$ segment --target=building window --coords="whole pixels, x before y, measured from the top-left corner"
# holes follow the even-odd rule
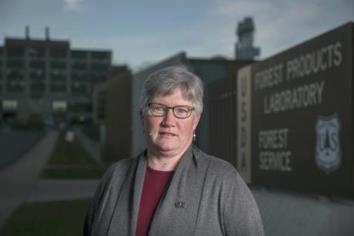
[[[2,108],[4,112],[12,112],[17,110],[18,106],[18,104],[17,100],[3,100],[2,103]]]
[[[53,112],[57,113],[66,112],[67,110],[67,103],[66,101],[62,101],[56,100],[58,101],[53,101],[52,104],[52,108]]]

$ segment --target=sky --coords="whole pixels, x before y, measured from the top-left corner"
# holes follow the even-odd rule
[[[222,56],[230,59],[234,59],[234,46],[237,40],[235,31],[238,23],[248,16],[253,17],[256,29],[254,45],[261,48],[261,54],[259,59],[264,59],[287,49],[350,21],[354,22],[354,0],[232,0],[139,0],[124,1],[120,0],[0,0],[0,45],[3,45],[5,37],[25,37],[25,26],[30,26],[30,38],[43,39],[45,36],[45,27],[50,27],[50,35],[51,39],[69,40],[72,48],[79,49],[107,49],[113,51],[113,64],[128,64],[134,71],[157,62],[183,51],[190,57],[210,58],[217,56]]]

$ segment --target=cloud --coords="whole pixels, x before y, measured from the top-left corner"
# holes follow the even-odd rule
[[[290,1],[274,0],[270,1],[256,0],[251,1],[247,0],[239,0],[235,1],[227,0],[217,0],[209,10],[209,14],[218,20],[220,24],[218,31],[222,33],[221,28],[229,28],[231,24],[236,30],[236,24],[247,16],[253,16],[256,28],[255,41],[255,46],[260,46],[262,58],[271,56],[307,40],[347,22],[354,19],[352,14],[353,4],[346,0],[331,1],[331,0],[309,0]]]
[[[69,10],[78,11],[80,11],[82,7],[82,4],[83,0],[64,0],[64,7]]]

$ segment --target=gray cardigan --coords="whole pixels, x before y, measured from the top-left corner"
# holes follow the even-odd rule
[[[207,155],[192,145],[185,153],[172,178],[169,186],[158,205],[152,221],[149,235],[158,236],[202,236],[235,235],[246,236],[251,235],[255,236],[264,235],[262,221],[255,201],[247,186],[232,165],[220,159]],[[120,161],[109,168],[103,177],[87,213],[84,228],[84,235],[97,236],[110,235],[134,236],[137,220],[140,199],[146,168],[145,154],[141,154],[137,157]]]

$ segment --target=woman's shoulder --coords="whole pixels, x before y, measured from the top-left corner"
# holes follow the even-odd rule
[[[226,174],[236,174],[237,176],[237,171],[235,167],[229,162],[219,157],[212,155],[206,153],[196,147],[194,147],[194,153],[197,159],[198,164],[202,166],[206,166],[208,169],[208,171],[216,172]]]
[[[106,172],[107,172],[110,174],[115,174],[120,172],[121,173],[129,170],[133,165],[137,163],[138,156],[134,158],[128,158],[122,159],[112,164],[108,167]]]
[[[127,159],[122,159],[116,162],[115,162],[109,166],[108,166],[103,175],[101,179],[101,182],[106,183],[106,182],[110,182],[113,179],[119,179],[127,174],[132,167],[133,167],[136,162],[137,164],[137,158],[125,158]]]
[[[238,191],[236,192],[247,192],[248,195],[249,190],[244,180],[239,173],[235,166],[229,162],[218,157],[204,153],[204,152],[200,151],[199,156],[200,154],[199,161],[203,169],[202,171],[208,176],[215,180],[220,181],[224,187],[225,185],[230,192],[233,189]]]
[[[115,170],[124,168],[128,167],[137,160],[135,159],[137,158],[124,158],[126,159],[122,159],[118,161],[117,161],[110,166],[111,169]]]

